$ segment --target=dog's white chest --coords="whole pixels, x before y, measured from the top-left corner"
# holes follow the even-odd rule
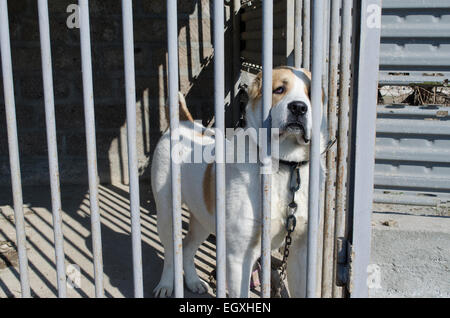
[[[301,182],[299,190],[295,192],[291,191],[290,186],[292,173],[290,167],[280,166],[280,170],[273,176],[272,199],[272,223],[271,227],[272,235],[272,243],[274,248],[279,247],[283,242],[287,232],[286,229],[286,221],[289,214],[294,213],[296,220],[296,227],[293,235],[293,239],[297,239],[305,233],[307,228],[307,217],[308,195],[308,191],[307,187],[308,183],[308,166],[300,167],[300,178]],[[292,210],[287,207],[293,202],[295,203],[296,209]]]

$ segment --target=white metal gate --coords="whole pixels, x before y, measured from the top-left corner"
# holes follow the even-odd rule
[[[357,1],[297,0],[290,3],[295,5],[294,59],[285,63],[312,70],[311,98],[313,107],[313,128],[310,165],[307,286],[306,296],[337,297],[345,293],[336,284],[344,285],[352,297],[367,297],[367,270],[370,248],[370,220],[372,200],[378,63],[380,40],[381,0],[367,0]],[[125,63],[129,174],[130,178],[133,264],[135,297],[144,297],[143,288],[138,170],[137,166],[133,24],[132,0],[122,0]],[[96,297],[103,297],[103,268],[98,189],[90,29],[88,0],[79,0],[84,102],[88,160]],[[0,26],[3,79],[17,239],[20,263],[20,274],[23,297],[30,297],[18,143],[10,43],[7,0],[0,0]],[[64,265],[63,234],[61,226],[61,207],[53,91],[52,64],[47,0],[38,0],[47,136],[51,183],[58,290],[59,297],[66,297],[66,278]],[[216,179],[217,297],[226,298],[225,193],[225,142],[224,138],[216,138],[216,162]],[[176,129],[179,125],[178,88],[177,0],[167,0],[170,123],[172,149],[181,141]],[[225,132],[224,105],[224,68],[225,62],[224,37],[224,0],[214,0],[215,98],[215,129]],[[272,90],[273,48],[273,0],[263,0],[261,4],[263,95],[263,121],[269,128]],[[172,159],[172,198],[173,202],[175,297],[183,297],[180,165]],[[262,297],[270,297],[271,248],[270,243],[271,175],[263,175],[262,182],[262,219],[261,259],[262,267]],[[337,139],[337,150],[330,151],[327,160],[328,176],[324,193],[320,191],[319,169],[320,161],[319,139],[321,118],[318,110],[321,106],[323,86],[329,95],[328,112],[329,137]],[[242,5],[234,0],[235,8]]]

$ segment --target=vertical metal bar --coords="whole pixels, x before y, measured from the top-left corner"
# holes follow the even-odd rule
[[[346,237],[346,199],[347,163],[349,147],[348,140],[349,121],[350,99],[350,86],[351,72],[350,68],[352,53],[351,37],[352,25],[352,11],[353,5],[352,0],[343,0],[342,15],[341,52],[340,60],[339,105],[338,126],[337,165],[336,196],[335,225],[335,238]],[[333,297],[342,297],[342,288],[333,283]],[[336,265],[337,256],[335,251],[334,256],[334,262]]]
[[[302,49],[303,45],[302,42],[302,30],[303,32],[302,24],[303,18],[302,20],[303,0],[295,0],[295,16],[294,21],[295,19],[294,26],[294,67],[297,68],[301,68],[302,64]]]
[[[270,112],[272,104],[272,84],[273,62],[273,0],[263,1],[263,41],[262,64],[263,68],[262,99],[262,109],[263,133],[267,135],[268,140],[270,140],[271,134]],[[262,298],[270,298],[271,290],[270,284],[271,270],[271,235],[270,231],[271,227],[271,195],[272,177],[270,173],[263,173],[261,180],[262,210],[262,242],[261,246],[262,252],[261,260],[262,266]],[[261,160],[265,168],[271,168],[272,162],[270,152],[270,141],[263,145],[263,150],[261,156]]]
[[[4,94],[8,137],[9,155],[11,171],[11,179],[14,205],[14,209],[16,229],[16,235],[19,263],[21,287],[21,294],[23,298],[27,298],[31,297],[28,273],[28,261],[26,249],[26,243],[25,224],[24,217],[20,166],[20,162],[18,142],[13,78],[9,28],[9,22],[7,0],[0,0],[0,38]]]
[[[225,106],[224,102],[225,96],[225,86],[224,82],[225,66],[224,23],[224,0],[214,0],[214,79],[215,101],[215,115],[216,145],[215,149],[216,161],[216,263],[217,285],[217,298],[226,298],[226,270],[225,215],[225,189],[226,185],[225,180]]]
[[[307,69],[308,70],[310,69],[311,47],[311,0],[303,0],[303,57],[302,55],[303,61],[303,68]]]
[[[232,20],[233,26],[232,30],[233,34],[233,77],[232,81],[233,89],[232,101],[233,117],[233,123],[235,126],[239,122],[241,114],[240,113],[240,106],[239,93],[241,81],[241,44],[240,46],[241,37],[240,24],[241,0],[233,0],[233,9]]]
[[[66,297],[66,278],[65,271],[64,240],[62,226],[60,186],[58,160],[57,141],[55,117],[52,63],[50,38],[50,34],[48,10],[48,5],[47,0],[38,0],[39,25],[40,31],[41,51],[44,92],[48,150],[49,164],[53,221],[53,226],[55,246],[58,293],[59,297]]]
[[[353,222],[352,233],[353,259],[352,268],[351,297],[368,297],[367,270],[370,259],[371,235],[371,221],[373,198],[375,155],[377,88],[378,82],[381,22],[381,0],[361,0],[360,5],[360,14],[359,37],[355,33],[355,37],[359,43],[357,51],[359,56],[356,63],[357,71],[355,77],[355,94],[352,117],[352,158],[354,162],[349,186],[351,194],[349,208]]]
[[[323,59],[323,75],[322,73],[323,79],[323,88],[328,87],[329,75],[329,53],[330,33],[331,11],[331,0],[325,0],[324,5],[324,34],[323,39],[324,43],[323,48],[324,52]],[[324,110],[327,110],[328,104],[327,106],[328,101],[325,97],[326,103],[324,106]]]
[[[325,91],[329,84],[329,76],[328,72],[329,68],[329,58],[330,24],[331,16],[330,12],[331,5],[330,0],[324,0],[323,22],[324,32],[322,39],[323,39],[323,50],[322,61],[323,65],[322,72],[322,101],[323,99],[322,108],[323,116],[321,120],[321,125],[326,124],[328,111],[328,96]],[[317,296],[321,298],[322,274],[323,252],[324,224],[325,202],[325,191],[320,191],[318,235],[318,242],[317,244],[318,252],[316,264],[317,264],[317,273],[316,286]],[[325,189],[326,177],[324,178],[320,178],[320,189]],[[326,156],[321,156],[321,162],[324,158]],[[325,165],[326,159],[324,163]]]
[[[183,268],[182,249],[182,229],[181,206],[181,176],[180,165],[173,159],[174,149],[178,149],[178,145],[180,137],[178,129],[179,123],[178,73],[178,40],[177,17],[177,0],[167,0],[168,55],[169,96],[170,118],[171,148],[171,173],[173,220],[174,267],[175,295],[176,298],[183,298],[183,276],[182,272]]]
[[[325,200],[324,223],[322,274],[322,297],[328,298],[332,297],[333,273],[334,232],[335,206],[335,199],[336,191],[335,187],[336,177],[336,151],[334,147],[327,153],[327,176],[325,188]],[[337,128],[337,105],[338,83],[339,47],[340,15],[341,0],[332,0],[331,5],[330,30],[329,57],[330,64],[329,68],[328,107],[328,132],[330,140],[335,140]]]
[[[315,0],[313,6],[313,26],[312,30],[313,40],[313,51],[315,52],[312,59],[312,78],[311,89],[312,119],[313,123],[310,156],[310,160],[308,218],[308,241],[307,264],[307,286],[306,295],[311,298],[316,296],[317,266],[317,253],[318,237],[320,190],[320,132],[321,118],[322,96],[322,84],[323,54],[324,16],[323,12],[324,8],[324,0]]]
[[[101,224],[99,211],[98,192],[97,152],[96,147],[95,117],[94,106],[94,100],[92,71],[89,12],[89,7],[88,0],[79,0],[80,18],[80,29],[81,51],[82,64],[83,86],[86,137],[88,168],[89,188],[91,219],[91,224],[94,264],[95,282],[96,296],[100,298],[104,296],[103,281],[103,266],[102,253],[101,230]]]
[[[133,9],[132,0],[122,0],[123,28],[125,71],[126,104],[127,114],[127,127],[128,149],[128,160],[130,184],[130,200],[131,222],[132,246],[133,262],[134,294],[136,298],[143,298],[143,279],[142,258],[141,235],[140,211],[139,181],[137,152],[136,111],[135,67],[134,55]]]

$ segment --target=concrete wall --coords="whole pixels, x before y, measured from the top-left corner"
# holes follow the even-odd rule
[[[99,177],[102,183],[119,182],[127,184],[126,114],[124,88],[121,6],[120,0],[90,0],[92,46]],[[33,0],[9,0],[9,9],[18,129],[23,185],[48,184],[48,166],[43,96],[37,3]],[[61,180],[63,184],[87,184],[87,178],[83,101],[79,30],[67,28],[66,21],[70,14],[66,12],[67,6],[78,1],[70,0],[50,0],[49,5],[55,91],[56,113]],[[148,180],[149,174],[148,166],[153,149],[162,131],[167,127],[164,111],[167,93],[167,83],[166,0],[133,0],[134,12],[138,134],[139,163],[142,180]],[[195,119],[203,119],[205,123],[212,118],[213,106],[213,58],[210,0],[184,0],[179,2],[179,41],[180,89],[185,95]],[[0,182],[4,185],[10,184],[8,150],[4,109],[3,88],[0,97]],[[227,20],[226,36],[228,44],[230,39],[229,20]],[[229,7],[226,17],[229,19]]]

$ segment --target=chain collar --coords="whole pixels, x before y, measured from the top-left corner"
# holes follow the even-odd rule
[[[292,167],[292,166],[300,168],[301,167],[309,163],[309,160],[305,161],[298,162],[282,160],[280,158],[279,163],[285,165]],[[322,155],[326,154],[336,143],[338,139],[334,139],[329,141],[326,148],[321,154]]]
[[[291,169],[290,182],[289,186],[292,197],[291,201],[287,207],[287,217],[285,225],[285,228],[287,232],[283,254],[283,258],[280,267],[280,281],[283,282],[286,277],[287,261],[289,254],[289,250],[292,243],[292,234],[295,230],[296,226],[296,214],[298,206],[295,200],[296,193],[301,189],[301,181],[300,168],[308,163],[307,161],[297,163],[288,163]]]
[[[290,247],[292,244],[292,234],[295,230],[297,221],[295,214],[297,211],[298,206],[295,200],[296,193],[301,189],[301,181],[300,168],[308,164],[309,161],[294,162],[279,160],[279,163],[291,167],[290,182],[289,186],[292,197],[291,201],[287,207],[287,217],[285,225],[285,228],[287,232],[285,239],[285,244],[283,252],[283,258],[280,267],[280,280],[281,284],[278,288],[277,293],[281,292],[283,281],[286,279],[287,261],[290,251]],[[325,154],[333,147],[337,140],[335,139],[329,142],[325,150],[321,155]]]

